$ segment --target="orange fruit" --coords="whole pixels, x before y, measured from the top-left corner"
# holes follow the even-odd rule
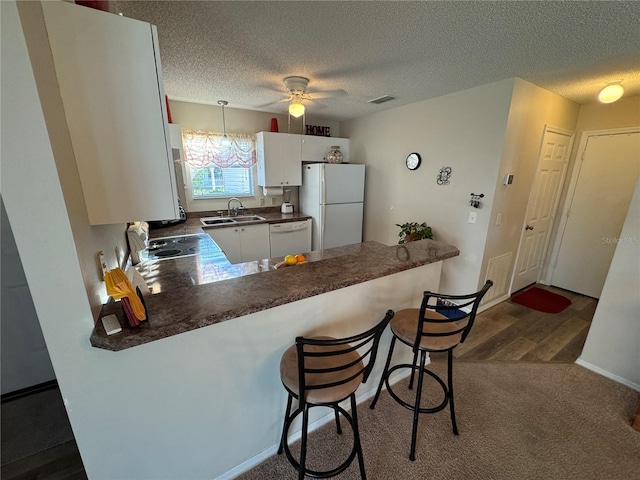
[[[296,254],[295,257],[297,263],[304,262],[306,262],[306,259],[304,255],[302,254]]]

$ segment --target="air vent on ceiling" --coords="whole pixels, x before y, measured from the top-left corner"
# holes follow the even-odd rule
[[[383,95],[383,96],[372,99],[367,101],[367,103],[380,104],[388,101],[393,100],[396,98],[389,95]]]

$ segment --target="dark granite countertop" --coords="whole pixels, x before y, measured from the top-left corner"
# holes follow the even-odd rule
[[[138,269],[154,288],[154,294],[144,296],[149,319],[136,328],[129,328],[118,301],[103,306],[100,317],[112,313],[117,315],[123,328],[123,332],[107,337],[100,320],[91,335],[91,344],[95,347],[115,351],[122,350],[281,305],[457,256],[460,252],[454,246],[430,240],[423,240],[402,245],[386,246],[375,241],[306,253],[307,263],[276,269],[272,268],[283,258],[272,259],[233,265],[224,259],[199,256],[149,262]],[[153,237],[200,232],[189,230],[191,219],[179,225],[186,230]]]

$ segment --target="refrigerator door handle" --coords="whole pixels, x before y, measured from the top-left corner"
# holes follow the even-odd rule
[[[320,226],[319,239],[320,241],[319,250],[323,250],[325,241],[324,239],[325,235],[326,215],[326,209],[325,205],[321,205],[321,219]]]
[[[326,191],[325,170],[322,165],[319,171],[320,181],[320,204],[323,205],[326,203]]]

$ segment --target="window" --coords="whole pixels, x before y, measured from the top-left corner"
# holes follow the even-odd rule
[[[183,140],[185,160],[188,166],[187,172],[190,176],[191,192],[194,199],[241,196],[250,196],[254,195],[253,166],[256,162],[255,140],[252,136],[230,135],[224,138],[222,134],[211,132],[192,131],[184,130],[183,135]]]
[[[212,164],[208,167],[198,168],[190,167],[193,198],[215,197],[252,196],[254,192],[252,169],[235,164],[229,167],[224,168]]]

